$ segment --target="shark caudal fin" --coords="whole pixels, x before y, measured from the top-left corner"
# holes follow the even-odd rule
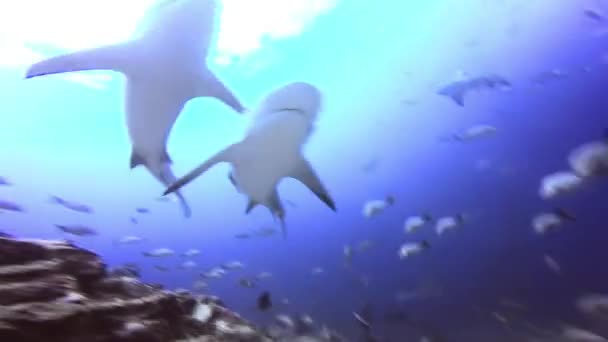
[[[70,72],[92,70],[112,70],[122,72],[125,68],[131,55],[131,48],[130,44],[125,43],[97,48],[84,50],[49,58],[41,61],[30,66],[26,73],[25,78],[28,79],[40,76]]]
[[[167,153],[165,152],[161,160],[160,180],[166,187],[173,183],[176,179],[171,169],[171,160]],[[191,209],[187,201],[180,191],[175,191],[175,195],[182,212],[183,216],[186,218],[190,218],[192,214]],[[155,174],[154,171],[149,169],[151,173]]]
[[[180,191],[176,191],[175,194],[178,200],[179,205],[184,216],[184,217],[189,218],[191,217],[192,213],[191,209],[188,203]]]

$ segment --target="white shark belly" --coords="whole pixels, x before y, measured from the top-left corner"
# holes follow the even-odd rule
[[[133,148],[133,150],[145,157],[154,157],[155,153],[159,155],[165,152],[168,136],[188,97],[172,88],[157,84],[152,80],[137,80],[133,81],[128,79],[126,84],[125,107],[127,126],[128,132]]]
[[[301,148],[308,135],[308,122],[297,113],[289,112],[282,113],[272,113],[273,117],[255,122],[249,131],[242,144],[243,150],[238,160],[233,163],[233,176],[241,192],[245,194],[251,199],[259,203],[265,203],[270,195],[275,189],[279,181],[290,174],[298,164],[301,159]]]

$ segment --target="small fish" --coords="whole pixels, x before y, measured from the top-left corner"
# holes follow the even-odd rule
[[[230,261],[232,262],[228,262],[222,265],[221,267],[227,270],[231,270],[242,269],[244,266],[245,265],[238,261]]]
[[[585,177],[608,176],[608,139],[603,139],[605,140],[587,143],[580,146],[571,151],[568,157],[568,161],[571,168],[578,176]]]
[[[153,267],[159,271],[164,272],[168,272],[169,270],[169,268],[161,265],[156,265]]]
[[[374,247],[375,246],[375,242],[370,240],[362,240],[357,246],[358,253],[359,252],[364,252]]]
[[[371,317],[371,307],[368,303],[360,312],[352,312],[353,316],[355,320],[363,330],[365,338],[365,341],[376,341],[376,340],[371,333],[372,332]]]
[[[150,213],[150,210],[147,208],[142,207],[138,207],[134,210],[138,213],[142,214],[146,214]]]
[[[568,75],[565,71],[558,69],[554,69],[542,72],[535,76],[532,80],[533,83],[537,85],[544,85],[553,82],[557,81],[562,80],[568,77]]]
[[[182,252],[182,256],[187,257],[192,257],[200,255],[200,250],[196,249],[190,249],[183,253]]]
[[[542,235],[554,232],[558,230],[562,225],[565,221],[575,221],[576,219],[574,216],[563,209],[559,208],[555,208],[552,212],[542,213],[535,216],[532,221],[532,226],[534,230],[537,234]]]
[[[498,321],[503,324],[508,324],[509,322],[509,321],[504,315],[499,312],[495,311],[494,311],[490,313],[492,314],[492,316]]]
[[[413,216],[406,219],[404,223],[404,231],[407,233],[413,233],[422,227],[426,224],[432,221],[432,216],[429,214],[424,214],[417,216]]]
[[[117,243],[118,242],[120,244],[131,244],[141,242],[145,240],[146,239],[136,236],[125,236],[118,239]]]
[[[427,241],[423,240],[423,241],[416,243],[406,243],[401,246],[398,252],[398,255],[400,259],[404,259],[421,253],[426,250],[430,248],[430,244]]]
[[[60,225],[56,224],[55,226],[60,230],[66,233],[78,236],[93,236],[98,234],[97,231],[87,226],[81,225],[75,224],[77,225]]]
[[[608,294],[593,293],[589,293],[582,296],[576,301],[576,306],[581,312],[585,314],[594,316],[605,319],[608,319]]]
[[[564,327],[562,331],[562,337],[569,341],[592,342],[608,342],[608,339],[596,334],[596,333],[586,330],[574,327]]]
[[[558,275],[561,275],[562,272],[561,267],[559,264],[552,256],[548,255],[543,255],[543,259],[547,267],[553,272]]]
[[[346,265],[350,265],[351,261],[352,263],[352,258],[354,253],[353,248],[349,245],[344,245],[343,248],[343,254]]]
[[[446,232],[458,228],[463,225],[465,219],[463,214],[456,214],[458,215],[443,217],[437,220],[435,227],[436,233],[441,236]]]
[[[10,201],[0,199],[0,211],[2,210],[16,212],[25,212],[25,209],[20,205]]]
[[[392,195],[388,195],[385,199],[381,200],[372,200],[365,202],[362,211],[362,215],[367,218],[371,218],[376,216],[382,213],[385,209],[394,204],[395,199]]]
[[[376,170],[380,163],[380,161],[378,158],[374,158],[366,162],[362,167],[362,171],[366,173],[368,173],[372,172]]]
[[[9,181],[6,177],[0,176],[0,186],[11,186],[13,185],[12,182]]]
[[[599,12],[600,11],[593,9],[587,8],[583,10],[583,12],[584,16],[590,19],[601,23],[605,21],[605,16]]]
[[[295,324],[293,320],[288,316],[284,314],[280,314],[275,317],[276,318],[274,319],[286,328],[290,330],[292,330],[295,328]]]
[[[260,272],[255,278],[258,280],[266,279],[272,277],[272,274],[269,272]]]
[[[540,197],[544,199],[549,199],[557,197],[563,194],[572,192],[580,188],[584,183],[584,179],[571,171],[559,171],[545,176],[541,181],[539,192]]]
[[[267,291],[265,291],[258,297],[257,302],[257,306],[259,310],[264,311],[268,310],[272,307],[272,303],[270,293]]]
[[[134,217],[130,217],[130,222],[133,224],[138,224],[138,220]]]
[[[223,277],[226,273],[226,272],[223,268],[215,267],[210,270],[202,274],[201,276],[205,278],[212,279],[218,279]]]
[[[253,280],[245,278],[241,278],[240,280],[239,278],[239,285],[246,288],[253,288],[255,287],[255,283]]]
[[[491,161],[487,159],[480,159],[475,162],[475,166],[474,166],[476,170],[481,171],[489,170],[492,166],[492,161]]]
[[[314,323],[314,321],[310,315],[304,314],[302,314],[298,316],[298,320],[305,324],[309,326],[312,326]]]
[[[54,204],[56,204],[73,211],[81,213],[90,214],[94,212],[93,208],[87,205],[80,203],[72,201],[69,201],[65,199],[58,196],[52,195],[50,195],[50,202]]]
[[[143,255],[149,257],[164,257],[171,256],[175,255],[175,253],[172,249],[166,248],[158,248],[147,252],[143,252]]]
[[[252,237],[251,234],[247,233],[238,233],[240,234],[236,234],[233,236],[237,239],[248,239]]]
[[[197,267],[198,266],[196,262],[189,260],[184,262],[178,267],[181,269],[192,269]]]
[[[455,133],[449,136],[442,138],[443,141],[450,141],[467,142],[481,139],[493,136],[497,133],[497,128],[493,126],[485,124],[477,124],[479,125],[474,125],[459,133]]]
[[[314,268],[313,268],[311,272],[313,276],[314,275],[319,275],[325,272],[323,268],[321,267],[316,267]]]
[[[137,264],[131,263],[126,263],[121,266],[116,267],[111,269],[109,272],[111,276],[118,277],[124,277],[139,278],[140,276],[140,268]]]
[[[209,285],[206,282],[202,280],[198,280],[194,282],[192,288],[195,290],[199,291],[207,289]]]

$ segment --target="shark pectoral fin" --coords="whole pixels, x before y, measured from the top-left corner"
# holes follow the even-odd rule
[[[230,162],[235,149],[237,148],[238,144],[234,144],[217,153],[190,172],[177,180],[170,185],[162,195],[166,195],[175,192],[205,172],[216,164],[222,162]]]
[[[464,106],[464,97],[466,90],[466,88],[462,85],[451,85],[441,89],[438,93],[438,94],[451,98],[454,102],[460,106]]]
[[[335,203],[322,183],[314,170],[308,161],[304,159],[302,159],[299,164],[292,172],[290,177],[298,180],[307,187],[324,203],[331,209],[334,211],[336,211]]]
[[[140,165],[145,165],[145,161],[143,157],[142,157],[134,151],[132,151],[130,159],[130,169],[132,169]]]
[[[226,86],[216,75],[209,71],[208,76],[203,78],[198,88],[197,95],[199,97],[213,97],[219,100],[239,113],[244,113],[246,109],[244,107],[233,92],[226,87]]]
[[[455,93],[450,96],[455,103],[462,107],[464,106],[464,93],[462,92],[459,92]]]
[[[256,202],[250,199],[247,204],[245,211],[245,214],[249,214],[259,203]]]
[[[26,73],[25,79],[27,79],[39,76],[69,72],[91,70],[106,70],[123,71],[130,55],[130,45],[125,43],[84,50],[49,58],[41,61],[30,66]]]

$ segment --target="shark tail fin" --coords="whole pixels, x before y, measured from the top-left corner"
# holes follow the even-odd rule
[[[118,44],[103,47],[78,51],[46,59],[31,65],[27,71],[25,77],[27,79],[40,76],[70,72],[92,70],[106,70],[123,71],[127,62],[126,58],[131,54],[125,51],[130,49],[129,45],[125,44]]]
[[[233,156],[234,151],[238,146],[238,144],[233,144],[222,150],[214,155],[194,169],[182,177],[170,184],[163,194],[164,195],[170,194],[175,192],[201,175],[216,164],[222,162],[229,162],[233,160]]]
[[[280,225],[283,239],[287,239],[287,229],[285,221],[285,210],[283,206],[276,188],[270,196],[268,203],[269,208],[275,220],[275,223],[277,219]]]
[[[171,160],[166,151],[161,160],[161,168],[160,173],[158,179],[166,186],[168,186],[175,181],[176,178],[173,173],[171,169]],[[190,218],[192,213],[190,207],[185,198],[180,191],[175,191],[175,196],[185,218]],[[148,167],[149,171],[151,169]],[[151,171],[153,174],[155,173]],[[133,163],[133,157],[132,160]]]
[[[233,92],[211,71],[207,71],[207,74],[201,80],[198,86],[197,93],[198,97],[212,97],[219,100],[237,112],[241,114],[245,113],[247,109],[242,104]]]
[[[181,209],[184,216],[184,217],[189,218],[191,217],[192,213],[191,209],[188,203],[182,194],[178,191],[175,192],[175,193],[178,199],[179,205]]]

